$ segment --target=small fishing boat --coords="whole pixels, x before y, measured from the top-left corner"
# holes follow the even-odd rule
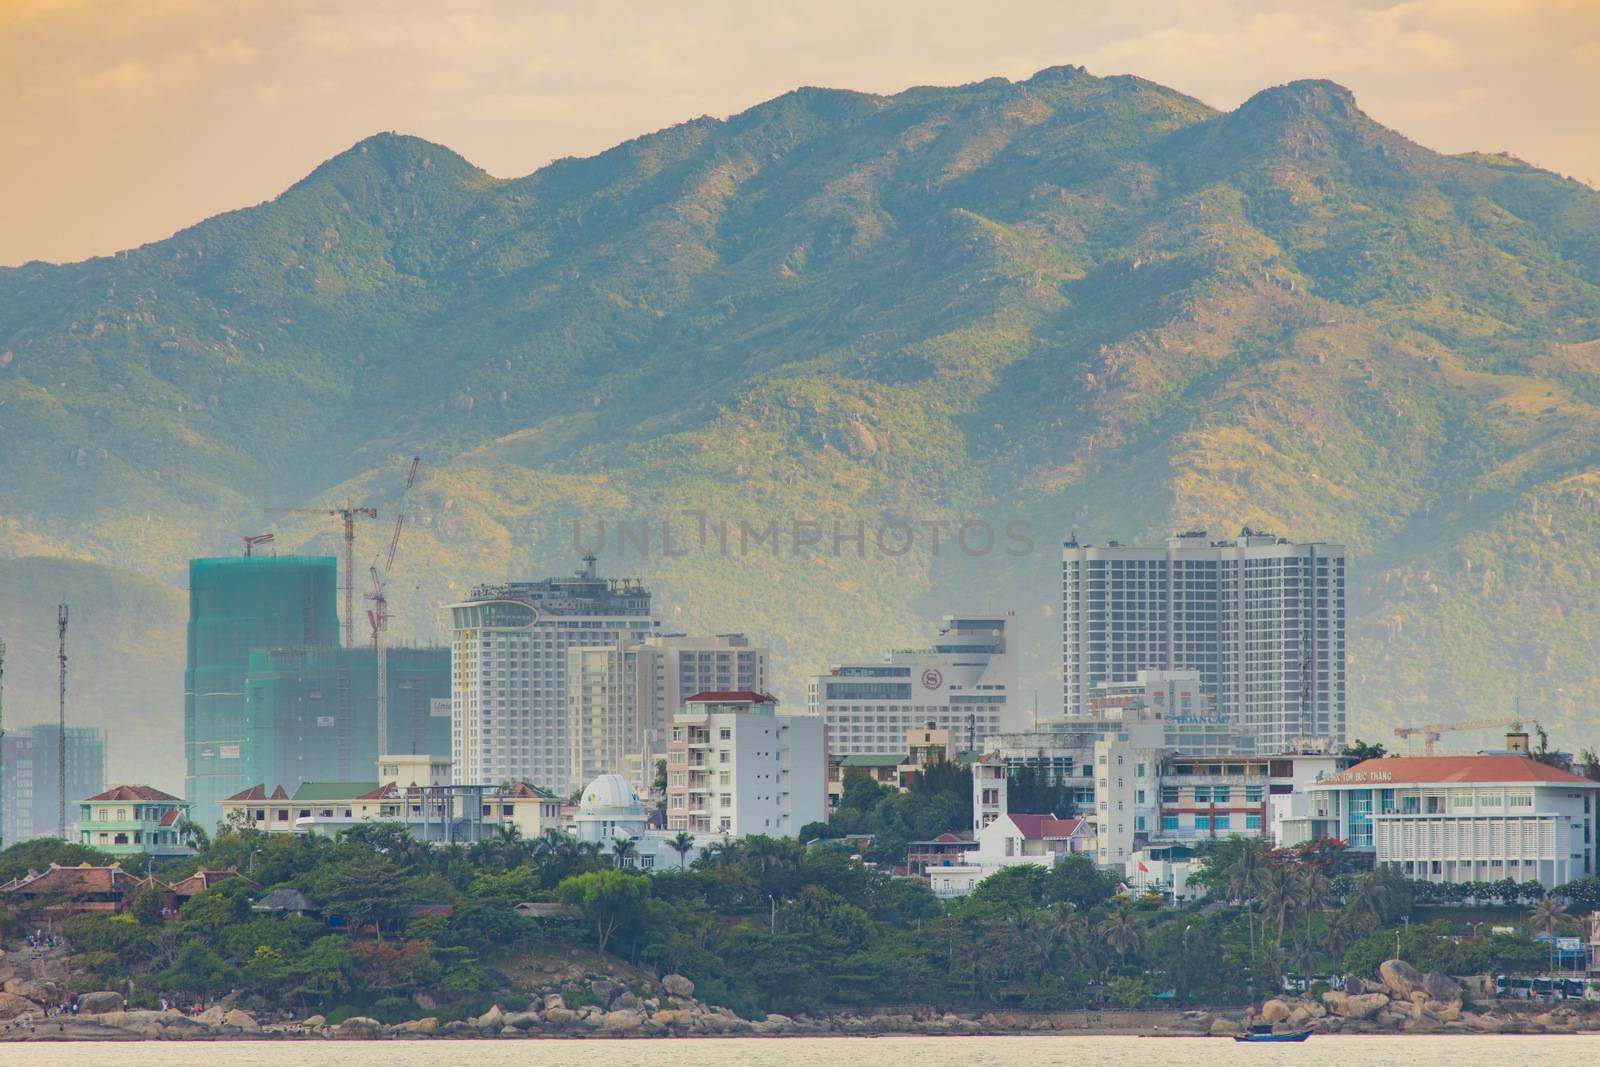
[[[1256,1024],[1251,1027],[1248,1032],[1232,1035],[1235,1042],[1256,1043],[1273,1043],[1302,1042],[1308,1039],[1312,1031],[1306,1030],[1274,1034],[1272,1024]]]

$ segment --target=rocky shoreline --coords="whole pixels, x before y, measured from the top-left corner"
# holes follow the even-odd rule
[[[1176,1011],[950,1012],[897,1009],[743,1019],[724,1008],[707,1006],[695,999],[693,982],[680,975],[666,975],[643,998],[617,983],[599,977],[590,984],[580,1006],[557,992],[538,997],[523,1011],[506,1011],[497,1006],[475,1018],[443,1022],[432,1015],[393,1025],[358,1016],[331,1025],[320,1015],[292,1022],[260,1022],[248,1012],[218,1005],[194,1016],[174,1010],[125,1010],[120,993],[83,993],[78,1014],[45,1017],[42,1006],[16,993],[0,993],[0,1041],[531,1039],[616,1039],[702,1037],[1022,1035],[1056,1034],[1227,1037],[1255,1023],[1269,1023],[1281,1031],[1309,1029],[1324,1033],[1424,1034],[1435,1033],[1573,1033],[1600,1029],[1600,1016],[1565,1007],[1531,1014],[1508,1005],[1489,1011],[1466,1010],[1462,988],[1450,978],[1422,974],[1397,959],[1383,964],[1381,984],[1345,978],[1346,989],[1311,998],[1268,1000],[1257,1009]]]

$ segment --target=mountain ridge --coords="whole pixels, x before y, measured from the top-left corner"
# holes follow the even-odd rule
[[[265,204],[220,215],[116,258],[0,271],[0,413],[1,556],[74,556],[176,585],[188,555],[225,551],[268,522],[259,508],[362,497],[392,515],[405,461],[424,455],[394,583],[409,634],[442,634],[438,607],[477,581],[569,569],[583,542],[632,522],[694,538],[699,520],[834,524],[1027,522],[1036,549],[1022,560],[923,544],[903,555],[724,553],[714,541],[683,557],[602,551],[602,566],[650,579],[673,629],[744,629],[776,646],[786,698],[830,662],[924,640],[928,618],[961,604],[1017,607],[1029,647],[1026,684],[1055,699],[1057,539],[1070,528],[1087,538],[1156,539],[1172,528],[1256,526],[1352,546],[1352,721],[1370,735],[1391,718],[1488,717],[1539,680],[1549,724],[1580,727],[1600,688],[1591,653],[1598,616],[1581,591],[1600,559],[1593,503],[1600,459],[1600,194],[1544,170],[1433,152],[1365,116],[1348,88],[1313,78],[1267,88],[1227,113],[1152,82],[1070,69],[885,95],[798,89],[720,120],[702,117],[516,178],[495,178],[443,146],[392,132],[362,139]],[[332,550],[331,524],[272,520],[284,549]]]

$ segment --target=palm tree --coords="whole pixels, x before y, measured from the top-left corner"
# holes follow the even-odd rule
[[[1295,879],[1298,898],[1296,905],[1304,917],[1304,940],[1309,943],[1312,938],[1312,919],[1313,915],[1324,910],[1328,902],[1330,891],[1330,881],[1319,867],[1313,864],[1304,864],[1297,869]]]
[[[1554,932],[1556,927],[1565,917],[1567,909],[1566,905],[1552,895],[1547,894],[1531,908],[1530,916],[1534,923],[1543,930],[1549,946],[1549,973],[1553,976],[1555,943]]]
[[[637,854],[635,841],[632,837],[620,836],[614,840],[611,850],[613,854],[614,865],[619,868],[625,866],[629,857]]]
[[[1253,958],[1255,954],[1254,924],[1253,919],[1255,898],[1260,889],[1262,877],[1265,869],[1264,846],[1257,838],[1245,842],[1238,855],[1228,869],[1228,879],[1226,889],[1229,900],[1241,902],[1245,906],[1250,950]]]
[[[695,841],[694,836],[685,831],[679,831],[673,838],[668,841],[669,846],[680,856],[680,870],[684,867],[687,853],[694,848]]]
[[[1277,916],[1277,941],[1281,944],[1289,911],[1295,907],[1299,895],[1295,877],[1289,868],[1280,865],[1268,868],[1263,877],[1261,899],[1263,907],[1268,913]]]
[[[1137,952],[1142,948],[1143,940],[1142,927],[1130,904],[1121,900],[1096,929],[1103,935],[1106,941],[1119,955],[1119,965],[1125,967],[1128,952]]]
[[[1345,948],[1354,940],[1354,917],[1347,909],[1333,915],[1323,932],[1323,945],[1333,959],[1336,970]]]

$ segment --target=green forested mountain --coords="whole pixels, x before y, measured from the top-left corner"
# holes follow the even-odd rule
[[[411,454],[424,456],[391,591],[398,625],[420,638],[443,635],[438,607],[474,582],[567,569],[603,531],[602,570],[647,578],[674,629],[748,631],[778,648],[786,699],[803,699],[799,678],[837,658],[925,640],[927,616],[961,605],[1015,608],[1033,651],[1042,711],[1058,705],[1059,537],[1146,539],[1198,524],[1344,542],[1353,550],[1351,718],[1369,736],[1393,720],[1495,716],[1520,699],[1568,744],[1588,743],[1586,711],[1600,698],[1594,573],[1600,558],[1600,193],[1501,155],[1442,156],[1372,122],[1339,85],[1308,81],[1266,90],[1227,114],[1154,83],[1057,67],[1025,81],[914,89],[893,96],[801,89],[723,121],[700,119],[511,181],[494,180],[442,146],[386,133],[330,160],[280,197],[111,258],[0,272],[0,555],[81,558],[102,566],[77,611],[106,610],[145,578],[180,585],[188,556],[236,550],[239,535],[275,528],[281,547],[333,548],[332,520],[262,515],[262,507],[363,499],[385,516],[362,531],[363,560],[379,555]],[[952,534],[964,519],[1026,523],[1032,553],[962,552]],[[833,525],[917,523],[916,548],[898,556],[833,540]],[[738,522],[758,529],[819,521],[821,548],[739,549]],[[53,627],[11,595],[0,596],[0,631]],[[12,688],[7,719],[43,717],[48,690]],[[113,650],[79,647],[77,669],[114,674],[127,666]],[[699,545],[697,512],[732,525],[730,543]],[[149,712],[179,731],[179,705],[152,691]],[[183,650],[129,643],[177,673]],[[172,781],[177,742],[154,754]],[[639,521],[650,523],[651,557],[637,549]]]

